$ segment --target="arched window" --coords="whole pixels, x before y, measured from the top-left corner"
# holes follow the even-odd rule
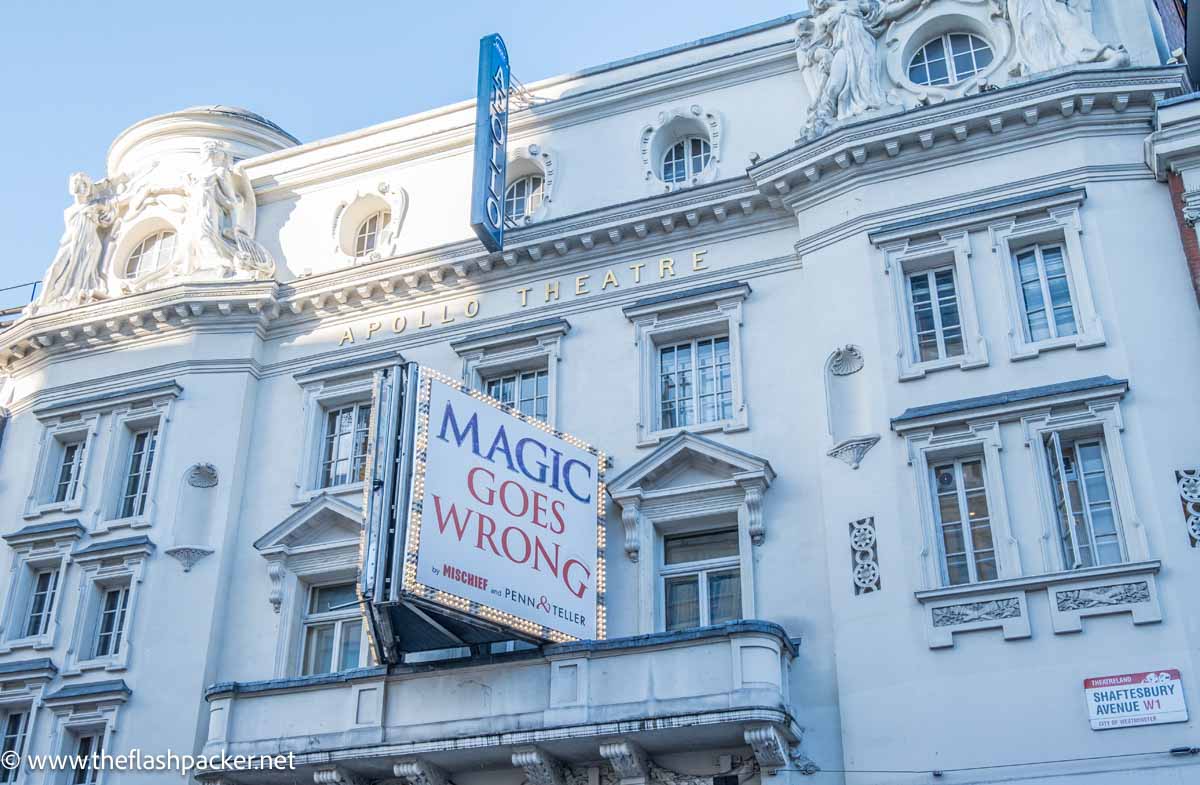
[[[947,33],[931,40],[919,49],[910,62],[908,73],[909,79],[916,84],[930,86],[947,86],[959,83],[981,71],[991,63],[994,56],[990,45],[981,37],[966,33]]]
[[[154,233],[141,240],[129,255],[125,268],[125,277],[131,278],[152,272],[169,262],[174,253],[176,237],[174,230],[166,229]]]
[[[711,158],[711,147],[707,139],[694,135],[678,142],[667,151],[663,159],[662,170],[662,180],[668,184],[685,182],[699,175],[707,166]]]
[[[511,221],[519,221],[533,214],[542,203],[544,196],[544,180],[542,176],[532,175],[517,180],[508,186],[505,196],[505,217]]]
[[[382,210],[371,215],[361,222],[356,231],[354,256],[361,257],[370,254],[376,247],[379,234],[391,219],[390,211]]]

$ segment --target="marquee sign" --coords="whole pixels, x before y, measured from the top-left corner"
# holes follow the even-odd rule
[[[379,398],[373,475],[370,480],[362,585],[382,658],[392,653],[520,638],[544,642],[605,638],[605,456],[600,451],[432,370],[411,365],[398,366],[377,382]]]
[[[477,89],[473,173],[471,195],[471,227],[489,252],[500,252],[503,247],[504,223],[504,193],[506,185],[508,114],[511,77],[507,48],[498,33],[482,37],[480,44]]]
[[[1091,726],[1094,730],[1100,730],[1135,726],[1186,722],[1188,718],[1180,671],[1174,669],[1085,679],[1084,687]]]

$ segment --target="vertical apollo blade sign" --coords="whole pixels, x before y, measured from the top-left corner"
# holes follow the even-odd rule
[[[506,183],[508,112],[511,80],[508,55],[504,42],[497,33],[483,37],[480,42],[471,209],[471,226],[481,241],[490,252],[500,252],[503,248],[504,222],[504,194]]]

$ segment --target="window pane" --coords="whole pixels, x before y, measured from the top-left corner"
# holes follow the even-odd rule
[[[357,602],[357,595],[354,583],[318,587],[314,588],[311,593],[309,613],[322,613],[340,610],[345,610],[354,606]]]
[[[947,580],[950,585],[959,585],[967,583],[971,580],[967,563],[967,559],[965,555],[948,557],[947,562]]]
[[[1045,340],[1051,336],[1046,313],[1044,310],[1029,312],[1027,319],[1027,324],[1031,341]]]
[[[738,556],[738,533],[736,529],[688,535],[671,536],[664,539],[664,562],[668,565],[702,561],[717,558]]]
[[[671,631],[692,628],[700,626],[700,616],[698,576],[691,576],[670,578],[665,581],[664,599],[666,615],[666,630]]]
[[[981,555],[977,557],[976,564],[977,580],[982,581],[996,580],[998,576],[995,559],[993,552],[985,555]]]
[[[332,672],[335,625],[331,623],[309,626],[306,631],[303,675],[311,675]]]
[[[967,494],[967,503],[968,519],[972,521],[982,520],[986,520],[989,516],[986,494],[981,490]]]
[[[1069,305],[1065,307],[1055,309],[1054,314],[1056,330],[1059,336],[1068,336],[1077,334],[1073,310]]]
[[[956,523],[960,521],[960,513],[958,497],[956,493],[939,495],[938,500],[938,506],[939,518],[943,524]]]
[[[716,573],[708,573],[707,578],[709,606],[709,624],[718,624],[741,618],[740,570],[735,570]]]
[[[965,542],[961,527],[957,522],[952,525],[944,526],[942,530],[944,550],[948,557],[952,557],[957,554],[961,554],[965,553]]]
[[[363,627],[361,620],[356,619],[342,623],[341,628],[341,638],[338,662],[339,670],[347,670],[359,667],[360,650]]]

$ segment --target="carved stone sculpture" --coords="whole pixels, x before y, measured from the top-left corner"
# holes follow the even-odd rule
[[[69,187],[75,201],[64,213],[64,229],[55,258],[46,274],[43,287],[37,299],[30,307],[31,314],[50,309],[58,309],[82,305],[105,297],[107,293],[101,265],[103,250],[102,230],[112,225],[115,216],[110,204],[98,197],[96,186],[86,174],[76,173],[70,177]]]
[[[837,125],[870,111],[883,108],[889,101],[883,80],[878,41],[887,25],[917,8],[928,4],[931,0],[812,0],[812,16],[799,21],[797,28],[797,55],[801,72],[810,76],[812,100],[802,133],[805,139],[816,138]]]
[[[1017,58],[1012,73],[1026,75],[1064,67],[1090,63],[1113,68],[1129,65],[1129,55],[1123,46],[1114,46],[1101,43],[1093,34],[1085,14],[1091,0],[1007,0],[1007,14],[1015,35]]]
[[[266,250],[253,239],[256,207],[253,191],[245,173],[232,163],[230,155],[221,145],[211,142],[204,145],[202,161],[197,171],[187,174],[183,186],[161,186],[134,194],[129,202],[132,214],[145,205],[170,194],[182,195],[179,253],[173,262],[135,280],[129,288],[134,291],[144,291],[184,281],[241,279],[260,280],[273,278],[276,265]]]

